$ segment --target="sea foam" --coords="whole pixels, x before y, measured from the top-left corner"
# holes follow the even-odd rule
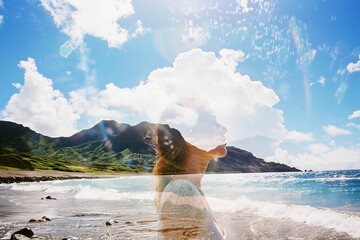
[[[355,237],[360,237],[360,215],[356,213],[344,212],[329,209],[315,208],[310,206],[276,203],[261,201],[254,201],[244,196],[243,196],[234,200],[226,200],[213,197],[209,197],[207,198],[213,211],[218,212],[226,212],[231,213],[244,211],[245,212],[256,214],[263,217],[274,218],[286,218],[297,222],[304,223],[315,226],[319,226],[327,228],[332,228],[340,232],[344,232]]]

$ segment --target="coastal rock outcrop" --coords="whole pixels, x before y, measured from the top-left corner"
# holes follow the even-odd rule
[[[29,228],[24,228],[12,234],[10,240],[23,240],[30,239],[33,235],[34,237],[34,232]]]

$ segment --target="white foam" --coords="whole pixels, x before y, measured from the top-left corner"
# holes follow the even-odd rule
[[[343,212],[327,209],[321,209],[308,206],[274,203],[259,201],[253,201],[244,196],[235,200],[227,200],[211,197],[207,198],[212,209],[219,212],[230,212],[232,213],[242,211],[259,215],[263,217],[276,218],[287,218],[297,222],[303,223],[304,222],[309,225],[313,225],[328,228],[332,228],[340,232],[344,232],[355,237],[360,237],[360,214]]]
[[[27,183],[21,183],[19,184],[11,184],[9,188],[12,190],[18,191],[35,192],[57,193],[70,193],[76,191],[76,187],[77,188],[80,186],[73,187],[75,186],[62,186],[50,184],[36,183],[31,184]]]
[[[154,193],[149,191],[150,192],[119,192],[118,190],[112,189],[103,189],[93,188],[89,186],[85,186],[85,187],[80,188],[74,196],[74,198],[79,199],[100,200],[153,200],[154,198]]]
[[[122,192],[118,191],[120,190],[109,188],[97,188],[86,185],[63,186],[54,184],[39,183],[31,184],[26,183],[22,184],[13,184],[9,185],[9,189],[17,191],[36,192],[52,193],[67,194],[73,195],[73,197],[77,199],[102,200],[123,200],[129,199],[143,201],[150,200],[154,200],[154,193],[151,191],[144,191]]]

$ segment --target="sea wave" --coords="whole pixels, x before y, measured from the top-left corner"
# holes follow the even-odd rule
[[[244,196],[243,196],[234,200],[226,200],[214,197],[209,197],[207,198],[212,209],[216,212],[221,212],[232,213],[242,211],[251,213],[270,218],[286,218],[297,222],[304,223],[315,226],[319,226],[327,228],[332,228],[340,232],[344,232],[355,237],[360,237],[360,215],[356,213],[344,212],[329,209],[315,208],[310,206],[275,203],[260,201],[254,201]]]
[[[10,184],[9,187],[12,190],[16,191],[35,192],[57,193],[69,193],[76,192],[78,188],[82,186],[80,185],[75,187],[73,186],[65,186],[49,184],[36,184],[22,183],[18,184],[16,183],[14,184]]]
[[[117,189],[111,188],[100,188],[92,187],[88,185],[71,185],[73,186],[66,185],[44,184],[45,183],[33,184],[27,184],[13,184],[9,185],[9,189],[17,191],[36,192],[42,192],[50,194],[67,194],[71,196],[76,199],[102,200],[132,200],[145,201],[154,199],[154,193],[150,191],[141,191],[123,192]]]
[[[115,189],[103,189],[93,188],[89,186],[85,186],[80,188],[79,188],[77,192],[74,196],[74,198],[78,199],[107,200],[140,200],[138,201],[153,200],[154,198],[154,193],[149,191],[145,192],[121,192]]]

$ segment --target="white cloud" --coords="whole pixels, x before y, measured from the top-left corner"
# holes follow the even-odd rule
[[[245,59],[245,55],[243,51],[239,50],[227,49],[224,48],[219,51],[220,56],[220,61],[221,61],[226,65],[230,67],[235,71],[236,67],[237,66],[239,62],[241,62]]]
[[[111,119],[132,124],[145,120],[153,122],[164,122],[171,121],[175,124],[191,127],[197,125],[220,124],[228,129],[226,136],[228,142],[260,136],[278,141],[282,140],[285,134],[282,112],[274,107],[280,100],[273,90],[265,87],[261,82],[251,80],[249,76],[240,74],[231,66],[226,65],[214,52],[205,52],[199,49],[195,49],[178,55],[174,61],[173,66],[157,69],[150,73],[147,80],[132,88],[121,88],[112,83],[107,84],[104,90],[99,90],[92,87],[71,92],[69,102],[60,91],[53,89],[52,81],[39,73],[34,60],[30,58],[26,61],[21,61],[19,66],[25,70],[25,78],[24,85],[17,83],[13,85],[19,89],[19,93],[13,95],[2,114],[4,118],[10,120],[24,124],[41,133],[52,136],[69,135],[76,132],[76,123],[87,121],[94,123],[102,119]],[[170,110],[179,114],[174,118],[170,118],[165,113]],[[204,117],[203,110],[210,111],[209,117]],[[202,133],[209,134],[206,129]],[[188,103],[194,103],[191,107]]]
[[[76,121],[80,116],[73,111],[69,103],[60,91],[53,88],[52,80],[45,77],[38,72],[34,59],[30,58],[29,57],[27,61],[20,61],[19,67],[25,70],[24,79],[24,85],[17,83],[13,85],[20,91],[11,97],[5,109],[2,113],[3,119],[20,123],[25,125],[40,133],[51,136],[67,136],[76,132]]]
[[[349,63],[346,68],[347,68],[347,70],[351,73],[356,72],[360,72],[360,54],[359,56],[359,60],[355,63]]]
[[[198,47],[202,45],[210,38],[210,34],[207,32],[203,30],[203,28],[197,25],[194,25],[192,21],[190,19],[189,21],[185,21],[185,25],[184,34],[182,34],[182,41],[193,47]]]
[[[308,148],[311,153],[315,155],[323,154],[328,152],[332,149],[330,147],[324,144],[316,143],[309,145]]]
[[[237,9],[237,11],[242,11],[243,13],[247,13],[254,10],[254,9],[249,7],[248,4],[248,0],[236,0],[237,4],[238,4]]]
[[[141,20],[137,20],[136,24],[136,28],[134,33],[132,33],[132,36],[133,38],[139,35],[141,35],[148,31],[150,31],[150,29],[146,28],[145,29]]]
[[[313,135],[310,133],[304,133],[296,131],[288,131],[285,136],[284,140],[295,142],[309,142],[314,140]]]
[[[360,110],[356,110],[358,111],[354,111],[350,116],[349,114],[348,119],[352,120],[350,119],[360,118]]]
[[[102,0],[104,1],[92,0],[85,1],[79,0],[65,0],[61,1],[49,0],[41,0],[42,5],[51,15],[55,24],[59,28],[70,37],[72,43],[76,46],[80,43],[82,43],[85,35],[90,35],[101,39],[107,41],[109,47],[120,48],[125,42],[129,40],[130,35],[128,30],[119,25],[120,20],[134,14],[134,9],[131,0]]]
[[[97,90],[93,93],[87,94],[86,90],[74,92],[70,96],[82,96],[76,100],[72,99],[72,103],[76,104],[84,113],[94,117],[100,117],[97,109],[101,109],[106,115],[116,116],[118,120],[133,124],[141,120],[147,120],[153,122],[161,121],[162,116],[167,109],[176,107],[177,111],[189,111],[187,107],[183,105],[184,101],[195,98],[203,103],[202,107],[210,110],[212,114],[216,116],[218,122],[228,129],[227,136],[227,142],[258,136],[264,136],[278,141],[284,137],[285,131],[282,112],[274,107],[280,100],[273,90],[265,87],[261,82],[251,80],[249,76],[235,72],[234,68],[224,64],[214,52],[205,52],[199,49],[193,50],[179,54],[174,61],[173,66],[157,69],[150,73],[147,80],[132,88],[121,88],[112,83],[107,84],[105,90]],[[210,118],[203,121],[214,121]]]
[[[274,156],[272,156],[266,159],[267,161],[271,161],[283,163],[293,166],[303,170],[307,169],[318,170],[330,170],[353,169],[360,169],[360,147],[358,146],[348,147],[327,145],[323,144],[311,144],[306,152],[299,154],[295,155],[289,154],[289,152],[279,147],[275,152]]]
[[[95,68],[92,68],[91,66],[94,62],[95,61],[90,58],[90,49],[86,47],[86,45],[85,43],[81,45],[79,49],[80,55],[80,61],[78,65],[77,66],[78,69],[84,72],[87,83],[91,83],[95,81],[96,79],[96,72]]]
[[[327,134],[331,136],[348,135],[352,134],[352,132],[346,129],[335,127],[337,126],[331,125],[327,125],[329,126],[324,126],[323,129]]]
[[[0,25],[3,24],[4,20],[3,21],[4,17],[3,15],[0,15]]]
[[[0,8],[3,8],[4,6],[3,2],[4,1],[0,0]]]

